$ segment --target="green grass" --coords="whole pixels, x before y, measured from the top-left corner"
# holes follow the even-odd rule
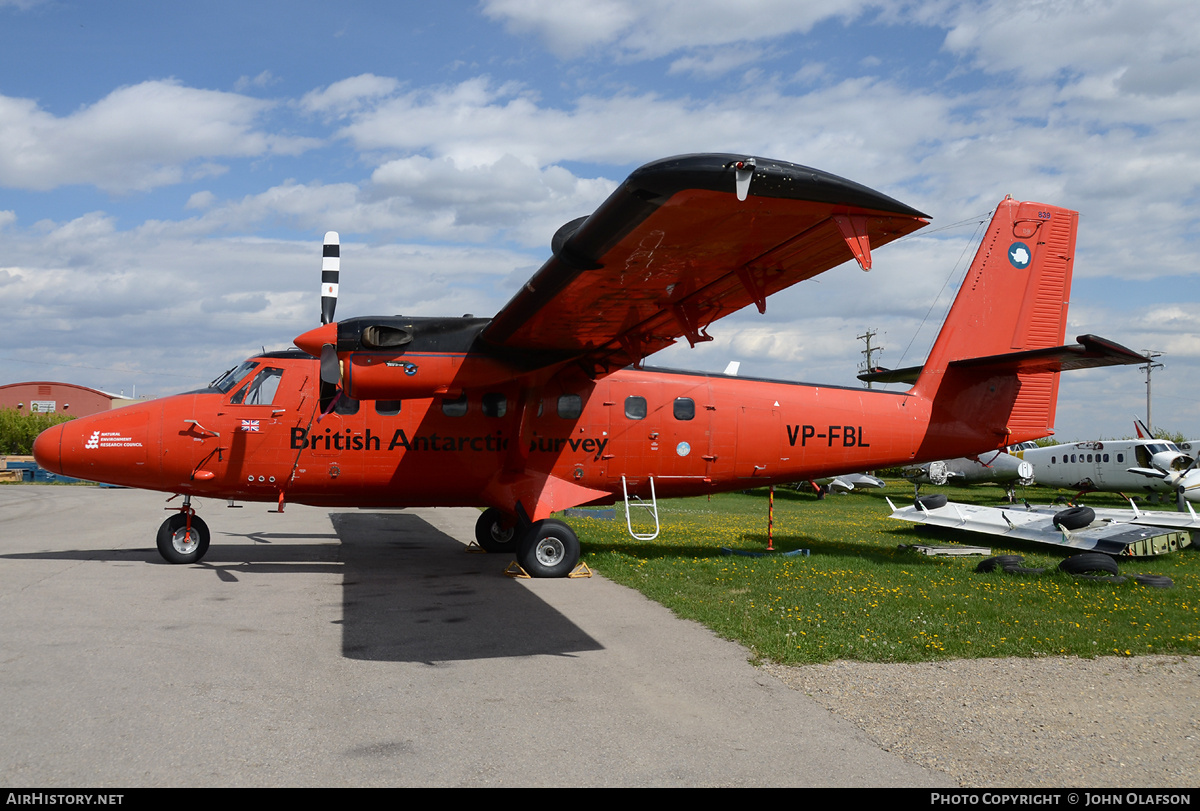
[[[611,579],[638,590],[674,611],[750,648],[758,658],[796,664],[845,659],[902,662],[1001,656],[1200,654],[1200,552],[1190,548],[1171,555],[1122,563],[1122,572],[1170,575],[1176,585],[1169,589],[1083,581],[1053,569],[1069,552],[1057,548],[953,531],[920,528],[888,518],[887,495],[899,506],[911,497],[911,485],[893,479],[885,490],[816,499],[815,495],[776,489],[773,544],[778,551],[810,549],[811,556],[748,557],[722,554],[721,547],[762,552],[766,547],[767,491],[660,502],[661,534],[654,542],[630,539],[620,504],[615,521],[569,518],[582,541],[584,562]],[[1043,575],[976,574],[977,557],[934,557],[898,550],[898,545],[933,542],[990,546],[994,554],[1019,553],[1029,567],[1053,567]],[[1002,491],[995,487],[923,488],[922,493],[946,492],[953,500],[998,505]],[[1096,495],[1084,501],[1093,506],[1123,506],[1118,496]],[[1030,488],[1026,496],[1039,504],[1052,500],[1056,492]]]

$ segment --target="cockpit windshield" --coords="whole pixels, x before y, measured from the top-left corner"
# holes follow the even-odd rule
[[[231,390],[252,371],[258,366],[258,361],[254,360],[246,360],[238,366],[227,371],[210,383],[209,388],[218,390],[222,393],[226,393]]]

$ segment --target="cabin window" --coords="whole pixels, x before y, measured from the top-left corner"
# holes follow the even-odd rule
[[[580,395],[570,394],[562,395],[558,398],[557,411],[559,417],[565,419],[576,419],[580,417],[582,413],[582,399]]]
[[[482,410],[484,415],[488,417],[504,417],[507,410],[507,404],[506,397],[500,393],[485,393],[482,399]]]
[[[247,385],[234,394],[230,401],[233,404],[258,405],[271,405],[283,373],[282,369],[271,367],[265,367]]]
[[[375,410],[377,414],[384,416],[394,416],[400,413],[402,405],[402,400],[377,400],[375,403]]]
[[[694,419],[695,413],[695,404],[693,398],[681,397],[674,400],[673,409],[673,414],[675,419],[683,421]]]
[[[1123,463],[1123,453],[1118,453],[1116,454],[1117,458],[1117,462],[1119,463]]]
[[[454,417],[461,417],[467,415],[468,403],[466,393],[455,399],[442,398],[442,411],[445,416]]]
[[[343,394],[337,398],[334,407],[334,413],[341,415],[353,415],[358,413],[360,405],[360,401],[354,398],[348,397]]]
[[[1093,455],[1091,454],[1087,454],[1087,462],[1092,462],[1093,460]]]
[[[1102,460],[1106,463],[1109,462],[1109,454],[1105,453]]]
[[[1057,457],[1053,456],[1051,458],[1051,464],[1056,464],[1056,458]]]
[[[628,396],[625,401],[625,416],[630,419],[636,420],[640,420],[645,418],[647,414],[647,402],[645,398],[640,396]]]

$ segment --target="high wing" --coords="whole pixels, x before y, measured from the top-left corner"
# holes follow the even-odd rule
[[[897,509],[888,501],[893,510],[890,518],[921,524],[951,528],[1121,556],[1145,556],[1161,554],[1183,548],[1191,544],[1191,532],[1200,531],[1200,521],[1194,512],[1176,513],[1154,511],[1094,509],[1094,519],[1088,526],[1077,529],[1061,529],[1054,524],[1054,516],[1064,508],[1046,505],[1027,505],[1022,507],[1000,508],[948,502],[942,507],[926,508],[914,505]]]
[[[716,320],[753,303],[764,313],[768,295],[855,258],[865,270],[871,267],[871,250],[920,228],[929,221],[924,214],[874,190],[822,171],[781,161],[724,154],[699,154],[673,157],[648,164],[635,171],[591,216],[565,224],[552,239],[552,256],[491,322],[480,337],[498,347],[586,356],[600,371],[628,366],[684,337],[691,344],[711,340],[706,327]]]

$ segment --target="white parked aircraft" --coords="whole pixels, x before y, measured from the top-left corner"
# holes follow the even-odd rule
[[[1004,451],[995,451],[972,457],[964,457],[927,463],[904,468],[900,473],[904,478],[913,482],[918,491],[921,484],[931,484],[939,486],[949,483],[963,485],[993,482],[1005,485],[1010,501],[1014,500],[1016,485],[1027,486],[1035,482],[1035,472],[1032,464]],[[1037,444],[1030,442],[1008,448],[1010,452],[1018,448],[1034,448]]]
[[[1195,468],[1193,458],[1182,452],[1174,443],[1155,439],[1090,441],[1018,450],[1013,455],[1032,464],[1037,482],[1042,485],[1081,491],[1172,493],[1189,501],[1200,502],[1200,469]]]

